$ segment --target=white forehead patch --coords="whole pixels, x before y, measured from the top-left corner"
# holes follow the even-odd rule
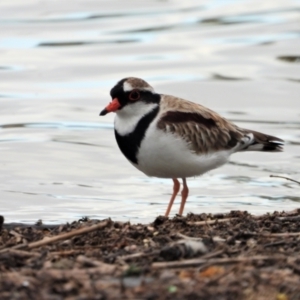
[[[128,82],[126,80],[123,84],[123,88],[124,92],[132,91],[133,89],[132,85]]]
[[[123,84],[123,88],[124,92],[129,92],[133,90],[135,88],[127,81],[126,80]],[[137,87],[138,90],[143,91],[149,91],[153,93],[154,93],[154,89],[150,86],[146,86],[148,87]]]

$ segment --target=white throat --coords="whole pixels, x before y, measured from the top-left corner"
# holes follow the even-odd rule
[[[144,102],[136,102],[127,105],[122,108],[122,109],[117,111],[116,114],[115,118],[114,123],[115,130],[120,134],[118,135],[126,135],[134,131],[135,128],[142,117],[149,113],[155,108],[159,105],[155,103],[151,103],[147,104]]]

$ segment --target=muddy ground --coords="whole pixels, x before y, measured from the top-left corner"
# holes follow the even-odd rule
[[[46,226],[40,222],[31,227],[21,224],[8,224],[0,217],[1,230],[0,235],[0,299],[69,299],[229,299],[266,299],[285,300],[300,299],[300,209],[289,213],[276,212],[258,217],[239,211],[226,214],[210,215],[206,214],[196,215],[190,214],[186,217],[175,217],[171,220],[161,216],[149,224],[134,224],[100,220],[81,219],[70,224]]]

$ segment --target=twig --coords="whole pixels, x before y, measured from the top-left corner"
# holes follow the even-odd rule
[[[141,252],[125,255],[117,257],[117,260],[120,261],[126,261],[132,259],[146,257],[159,254],[161,252],[158,250],[154,250],[156,251],[148,252],[150,253]]]
[[[273,177],[285,179],[296,183],[300,184],[300,182],[290,178],[282,176],[274,175],[270,175],[270,177]]]
[[[245,263],[262,260],[285,260],[288,258],[286,257],[280,256],[282,257],[268,256],[263,256],[257,255],[259,256],[247,257],[223,258],[209,259],[205,259],[201,258],[197,259],[190,259],[181,261],[167,262],[157,262],[152,264],[152,268],[156,269],[169,268],[195,267],[206,263],[211,264],[223,264],[238,263],[242,262]]]
[[[293,232],[277,233],[266,233],[260,232],[262,233],[250,232],[246,232],[242,234],[244,234],[248,236],[263,237],[283,237],[296,236],[300,236],[300,232]]]
[[[14,256],[20,257],[22,258],[39,257],[40,255],[39,253],[35,252],[31,252],[20,250],[12,249],[8,249],[8,253]]]
[[[30,243],[28,244],[23,244],[10,248],[5,248],[0,251],[0,253],[5,252],[11,249],[16,249],[23,248],[32,249],[38,247],[44,246],[49,244],[57,242],[57,241],[67,239],[72,237],[75,236],[94,231],[106,227],[109,222],[108,221],[104,221],[95,225],[78,229],[73,231],[48,238],[45,238],[39,241]]]
[[[260,233],[256,234],[259,236],[270,237],[285,237],[296,236],[300,236],[300,232],[286,232],[284,233]]]
[[[55,251],[49,252],[48,255],[52,257],[57,256],[67,256],[72,255],[81,254],[85,251],[84,250],[72,249],[74,250],[69,250]]]
[[[204,259],[210,259],[220,255],[224,253],[224,250],[217,250],[217,251],[210,253],[208,253],[202,256],[201,258]]]
[[[207,259],[207,260],[221,255],[224,254],[225,250],[225,249],[221,250],[218,250],[214,252],[206,254],[201,256],[201,259]],[[198,269],[199,272],[203,270],[204,270],[212,265],[211,263],[205,263],[201,265]]]
[[[28,244],[27,242],[23,242],[22,244],[18,244],[9,248],[4,247],[6,246],[0,248],[0,254],[8,251],[13,249],[15,250],[25,248],[29,245]]]
[[[116,270],[116,266],[114,265],[107,264],[96,260],[93,260],[84,256],[85,255],[80,255],[76,258],[76,262],[77,262],[84,265],[85,264],[90,266],[93,267],[101,268],[104,272],[105,271],[104,273],[108,274],[108,273],[112,274]]]
[[[279,240],[281,241],[277,241],[272,243],[268,243],[264,245],[262,246],[266,248],[269,247],[278,246],[285,245],[287,242],[283,240]]]
[[[40,241],[35,242],[28,244],[28,248],[30,249],[38,247],[47,245],[55,242],[61,240],[67,239],[72,237],[75,236],[101,229],[107,226],[108,222],[109,221],[105,221],[91,226],[82,228],[63,234],[58,235],[50,238],[44,239]]]
[[[218,219],[202,221],[191,222],[187,222],[188,225],[205,225],[221,223],[226,222],[230,222],[232,220],[239,219],[235,217],[234,218],[230,218]]]

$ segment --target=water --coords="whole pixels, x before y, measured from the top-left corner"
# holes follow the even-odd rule
[[[256,214],[277,210],[290,210],[300,206],[300,186],[282,179],[270,178],[270,174],[288,176],[299,180],[300,158],[300,38],[299,22],[300,2],[291,0],[263,1],[254,0],[244,1],[217,0],[199,1],[158,1],[76,0],[66,3],[60,1],[14,0],[0,3],[0,190],[1,215],[5,216],[7,222],[19,222],[32,223],[41,218],[45,223],[61,223],[85,216],[137,222],[146,222],[165,212],[172,188],[172,180],[147,177],[131,166],[121,154],[114,139],[112,114],[101,118],[97,115],[110,100],[109,90],[119,79],[129,76],[143,77],[159,92],[173,94],[206,105],[243,127],[276,135],[286,140],[285,152],[272,154],[248,152],[233,155],[230,163],[201,177],[188,179],[190,193],[185,212],[225,212],[235,209],[247,210]],[[178,198],[171,215],[178,212],[179,203]]]

